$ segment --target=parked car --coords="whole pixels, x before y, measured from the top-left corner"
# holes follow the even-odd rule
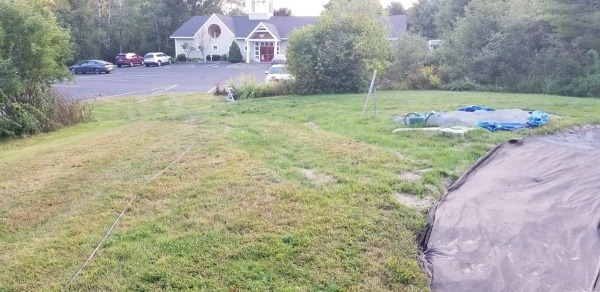
[[[148,68],[150,65],[159,66],[160,66],[164,64],[169,64],[173,63],[171,57],[161,52],[156,52],[152,53],[149,53],[144,56],[144,63]]]
[[[137,64],[142,65],[144,64],[144,58],[134,53],[120,53],[122,54],[118,54],[115,58],[115,62],[114,62],[119,68],[124,65],[126,65],[132,67]]]
[[[292,75],[288,73],[287,68],[285,64],[275,64],[270,67],[268,71],[265,72],[266,76],[266,83],[271,83],[283,81],[292,79]]]
[[[87,60],[79,63],[75,65],[68,67],[72,74],[76,74],[83,73],[83,74],[90,73],[98,74],[103,73],[109,74],[112,70],[116,69],[112,63],[101,60]]]
[[[282,54],[276,54],[271,61],[272,64],[282,64],[286,63],[286,56]]]

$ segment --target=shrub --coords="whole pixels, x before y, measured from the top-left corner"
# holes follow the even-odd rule
[[[217,54],[213,55],[212,55],[211,59],[213,60],[211,61],[219,61],[221,57],[221,55],[215,55]]]
[[[238,63],[243,61],[243,57],[241,53],[240,49],[238,45],[235,41],[233,41],[229,48],[228,59],[229,62],[234,63]]]
[[[227,54],[223,54],[222,56],[221,54],[220,60],[223,61],[227,61],[228,57],[228,55]]]
[[[212,59],[212,55],[207,55],[206,57],[206,61],[211,61]]]
[[[177,60],[178,61],[187,61],[187,59],[186,55],[182,53],[183,54],[178,54],[176,58]]]

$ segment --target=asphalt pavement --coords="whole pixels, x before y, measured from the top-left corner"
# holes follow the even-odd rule
[[[138,66],[117,68],[109,74],[84,74],[74,75],[74,80],[54,85],[57,90],[68,94],[78,100],[121,97],[126,96],[184,92],[198,92],[205,93],[213,91],[218,83],[223,89],[229,81],[244,75],[248,75],[260,82],[264,82],[265,72],[271,64],[251,63],[239,63],[235,64],[224,62],[222,63],[179,63],[157,67]]]

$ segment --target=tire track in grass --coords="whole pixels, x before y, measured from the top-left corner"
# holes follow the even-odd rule
[[[144,188],[151,182],[156,179],[172,166],[184,157],[189,151],[191,149],[199,143],[197,141],[191,145],[184,151],[173,161],[167,166],[152,177],[139,187],[139,191],[129,200],[127,204],[122,211],[117,217],[111,226],[107,231],[105,235],[98,244],[90,255],[71,278],[65,287],[65,289],[69,287],[78,277],[83,270],[89,263],[93,258],[110,235],[116,226],[129,208]]]

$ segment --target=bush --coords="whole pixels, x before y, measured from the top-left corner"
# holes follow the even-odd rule
[[[289,43],[286,50],[288,70],[296,79],[298,94],[341,93],[352,93],[363,92],[367,90],[375,68],[381,72],[386,68],[390,45],[386,38],[390,34],[384,22],[387,18],[379,6],[367,5],[366,1],[331,1],[332,7],[323,13],[316,25],[310,25],[293,31],[289,38]]]
[[[211,55],[207,55],[206,57],[206,61],[211,61],[212,60],[212,56]]]
[[[186,55],[182,53],[183,54],[178,54],[176,57],[177,61],[187,61],[187,59]]]
[[[416,72],[412,72],[407,76],[409,88],[414,89],[439,89],[441,85],[441,81],[439,69],[433,66],[421,66]]]
[[[468,78],[463,78],[442,86],[443,91],[444,90],[455,91],[475,91],[480,89],[480,85]]]
[[[238,45],[235,41],[233,41],[229,48],[228,59],[229,62],[232,63],[238,63],[243,61],[243,57],[241,53],[240,49]]]
[[[221,57],[221,55],[215,55],[217,54],[211,56],[212,61],[219,61]]]
[[[420,80],[426,69],[424,67],[428,57],[427,40],[420,36],[406,33],[402,35],[398,41],[393,45],[395,46],[392,63],[390,67],[383,77],[384,86],[393,89],[416,89],[429,87],[429,85],[415,86],[415,83],[420,84],[430,84],[428,80],[424,81]],[[431,80],[431,83],[438,83],[432,86],[437,88],[441,82],[440,78],[436,76],[437,80]],[[427,79],[429,79],[429,76],[423,76]]]
[[[220,60],[223,61],[227,61],[228,57],[228,55],[227,54],[223,54],[222,56],[221,54]]]

